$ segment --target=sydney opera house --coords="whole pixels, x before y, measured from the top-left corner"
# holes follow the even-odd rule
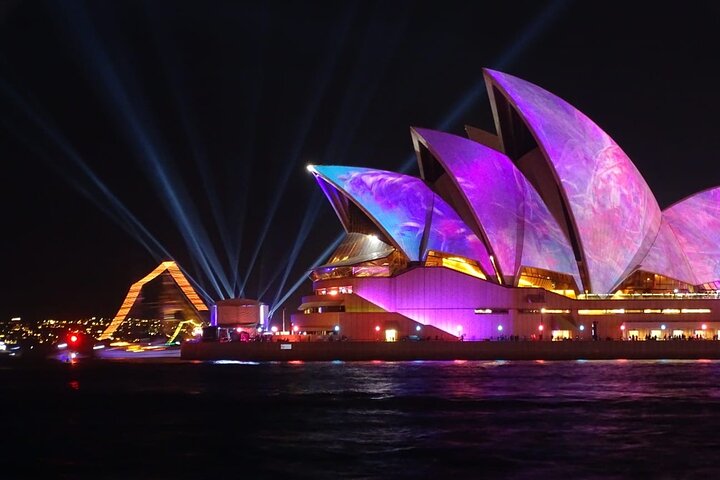
[[[308,166],[344,226],[346,237],[326,263],[312,271],[313,295],[306,296],[292,320],[296,330],[310,334],[339,335],[358,340],[443,339],[626,339],[717,338],[720,331],[720,187],[703,191],[662,210],[641,174],[616,142],[586,116],[559,97],[531,83],[498,71],[485,70],[484,74],[497,133],[466,127],[468,138],[415,127],[410,131],[419,167],[419,177],[355,166]]]

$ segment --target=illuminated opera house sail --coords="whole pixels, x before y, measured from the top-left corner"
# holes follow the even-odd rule
[[[662,210],[639,171],[618,144],[593,121],[564,100],[535,85],[505,73],[485,69],[484,74],[497,133],[467,127],[468,138],[421,128],[411,128],[411,137],[418,160],[419,177],[355,166],[308,166],[346,230],[346,237],[327,262],[312,272],[314,294],[306,297],[292,321],[303,333],[334,333],[356,339],[447,338],[483,339],[503,337],[544,339],[641,337],[663,339],[675,336],[716,338],[720,332],[720,310],[717,290],[720,285],[720,188],[703,191]]]

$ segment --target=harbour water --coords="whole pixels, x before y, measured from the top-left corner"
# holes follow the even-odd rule
[[[0,364],[0,397],[2,401],[2,478],[79,478],[400,478],[717,478],[720,443],[720,361],[612,361],[320,362],[294,363],[184,362],[173,358],[136,361],[88,361],[71,364],[7,362]]]

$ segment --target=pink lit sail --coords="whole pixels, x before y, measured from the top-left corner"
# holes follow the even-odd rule
[[[489,278],[495,275],[488,253],[483,244],[443,199],[429,189],[421,179],[392,172],[356,167],[330,166],[315,166],[314,173],[344,194],[361,208],[410,260],[415,261],[424,260],[429,250],[439,251],[462,256],[476,260]],[[427,228],[427,238],[423,246],[423,236]]]
[[[538,143],[554,172],[568,207],[573,228],[577,233],[588,271],[591,290],[596,293],[610,293],[648,252],[660,228],[661,212],[650,189],[632,162],[616,143],[590,119],[562,99],[526,81],[495,71],[485,70],[488,84],[496,86],[516,110]]]
[[[510,278],[518,275],[522,266],[540,268],[573,275],[579,288],[581,286],[577,265],[569,242],[534,188],[506,155],[473,141],[452,134],[417,128],[412,130],[419,142],[426,146],[448,173],[460,191],[473,214],[477,225],[484,233],[488,240],[490,249],[498,260],[499,268],[508,283]]]
[[[675,234],[686,256],[698,284],[712,283],[720,280],[720,186],[693,195],[675,204],[664,211],[663,216]]]
[[[651,249],[646,257],[643,261],[640,269],[649,272],[655,273],[693,285],[698,283],[695,278],[676,236],[672,229],[667,222],[667,218],[663,214],[663,220],[657,237]]]

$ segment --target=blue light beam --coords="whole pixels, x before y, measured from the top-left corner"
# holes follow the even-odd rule
[[[270,228],[291,174],[297,170],[293,167],[297,165],[299,156],[320,106],[321,101],[329,84],[347,37],[356,8],[355,4],[350,3],[351,7],[345,10],[343,18],[338,22],[334,37],[329,41],[330,47],[321,71],[318,76],[319,80],[313,84],[314,88],[310,97],[309,107],[305,111],[300,122],[300,127],[290,152],[288,164],[282,171],[280,176],[273,184],[277,192],[267,213],[256,245],[253,251],[244,277],[239,289],[243,291],[252,272],[258,256]]]
[[[313,228],[322,200],[321,195],[315,191],[306,210],[295,242],[291,251],[281,280],[274,298],[272,304],[275,305],[280,297],[283,289],[290,273],[295,264],[301,248],[304,244],[307,237]]]
[[[44,161],[58,174],[129,234],[148,251],[156,261],[174,258],[169,252],[119,199],[82,159],[80,155],[49,121],[47,115],[42,114],[32,107],[6,82],[0,79],[0,89],[34,126],[40,130],[54,144],[89,183],[95,193],[69,174],[66,168],[62,168],[47,151],[20,131],[14,122],[3,119],[2,124],[21,140],[36,155]],[[189,281],[198,286],[198,291],[205,297],[206,301],[211,301],[212,297],[203,289],[199,285],[192,275],[187,274]]]
[[[570,4],[572,0],[552,0],[520,33],[516,40],[505,50],[496,61],[491,64],[493,69],[503,70],[515,60],[525,49],[548,29],[564,9]],[[468,110],[487,94],[484,78],[481,76],[475,83],[461,98],[437,126],[436,130],[446,131],[461,120]],[[404,174],[411,170],[417,161],[415,155],[411,155],[402,165],[399,171]]]
[[[232,289],[212,246],[194,208],[181,182],[172,172],[169,160],[158,153],[157,147],[150,137],[151,124],[140,119],[149,117],[142,108],[133,104],[109,57],[101,45],[101,40],[95,31],[90,20],[80,4],[73,4],[73,8],[65,8],[60,10],[73,25],[71,33],[78,41],[80,49],[85,55],[95,74],[104,81],[99,83],[112,107],[122,114],[115,117],[124,120],[124,130],[131,145],[140,159],[140,163],[155,186],[171,216],[175,222],[186,245],[215,289],[221,293],[220,298],[231,295]],[[137,99],[141,95],[132,95]]]
[[[269,316],[271,319],[277,309],[307,280],[308,275],[326,259],[339,245],[345,236],[343,233],[337,237],[335,241],[328,246],[312,263],[309,269],[306,270],[302,275],[290,288],[285,295],[282,296],[271,308],[269,312]]]

